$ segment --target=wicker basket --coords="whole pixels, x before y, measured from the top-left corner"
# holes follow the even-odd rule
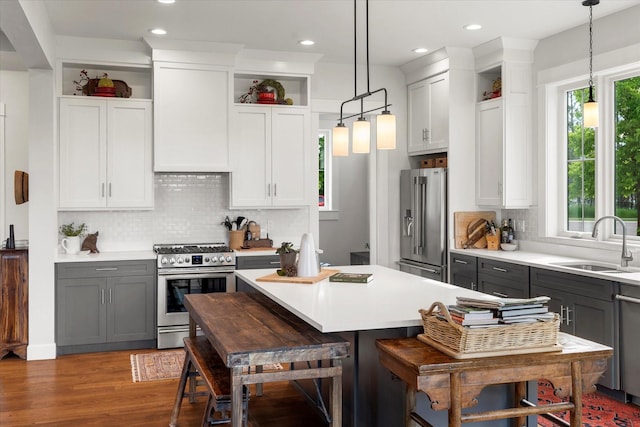
[[[445,305],[440,302],[434,302],[429,310],[419,309],[423,322],[425,335],[434,341],[443,345],[458,353],[476,353],[494,351],[507,351],[513,349],[521,349],[549,347],[556,345],[559,328],[559,315],[555,315],[554,319],[532,323],[507,325],[484,328],[466,328],[453,321]],[[435,307],[445,316],[446,321],[436,316]]]

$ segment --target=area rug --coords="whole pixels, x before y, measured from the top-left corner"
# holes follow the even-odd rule
[[[582,427],[640,427],[640,407],[632,404],[625,404],[615,400],[599,392],[584,394],[582,397]],[[540,404],[555,403],[568,400],[567,398],[561,399],[554,395],[552,387],[550,383],[545,381],[538,382],[538,401]],[[553,427],[557,425],[541,417],[538,417],[538,425],[544,427]],[[570,415],[566,412],[553,414],[567,421]]]
[[[179,378],[183,367],[185,355],[185,351],[181,349],[179,350],[168,350],[155,352],[136,354],[131,354],[130,359],[133,382],[141,382],[163,380],[175,379]],[[262,367],[264,371],[283,370],[282,364],[269,364]]]

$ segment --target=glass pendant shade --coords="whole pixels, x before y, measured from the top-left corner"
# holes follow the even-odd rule
[[[347,127],[343,123],[339,123],[333,130],[332,135],[332,155],[335,157],[344,157],[348,156],[349,135],[349,131]]]
[[[583,126],[592,128],[600,126],[599,125],[598,108],[598,104],[595,100],[590,100],[585,102],[583,106]]]
[[[370,152],[370,123],[363,117],[361,117],[353,123],[353,144],[352,149],[354,153],[363,153],[365,154]]]
[[[379,116],[378,114],[376,124],[377,134],[377,148],[387,150],[396,148],[396,118],[388,111],[384,111]]]

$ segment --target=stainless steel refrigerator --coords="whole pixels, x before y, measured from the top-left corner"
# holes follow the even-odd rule
[[[400,245],[401,251],[400,270],[428,278],[446,282],[447,276],[447,168],[425,168],[423,169],[402,170],[400,180],[400,206],[401,238]]]

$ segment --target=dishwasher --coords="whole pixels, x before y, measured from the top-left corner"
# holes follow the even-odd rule
[[[638,354],[640,354],[640,340],[638,340],[638,331],[640,331],[640,287],[631,285],[620,284],[620,294],[615,297],[619,301],[620,325],[620,365],[622,377],[621,382],[622,389],[637,404],[640,399],[640,376],[638,372],[640,365]]]

